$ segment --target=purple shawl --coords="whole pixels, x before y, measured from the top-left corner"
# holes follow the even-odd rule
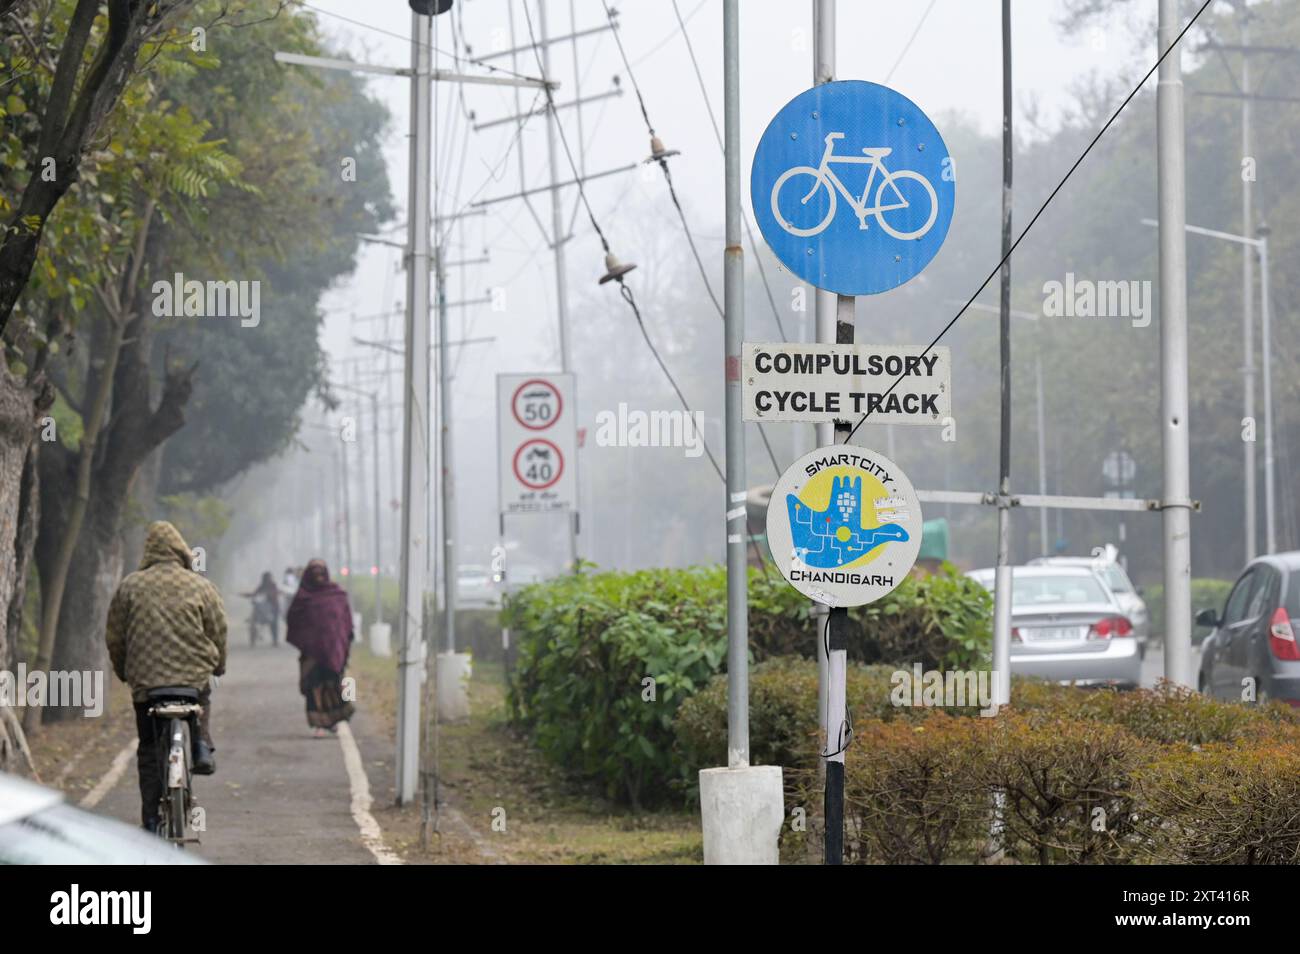
[[[352,620],[347,595],[340,587],[330,581],[327,567],[322,560],[313,560],[308,565],[299,588],[289,608],[287,618],[287,642],[318,663],[335,673],[342,673],[346,663],[352,634]]]

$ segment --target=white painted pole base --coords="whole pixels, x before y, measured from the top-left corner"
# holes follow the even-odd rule
[[[779,863],[778,839],[784,819],[782,769],[778,766],[751,766],[736,768],[715,768],[700,770],[699,777],[705,865],[774,865]]]
[[[374,655],[387,658],[392,655],[391,638],[391,624],[377,622],[370,626],[368,637],[370,650]]]
[[[468,686],[472,671],[471,655],[467,653],[439,653],[436,659],[436,694],[438,718],[444,722],[456,722],[468,720],[470,714]]]

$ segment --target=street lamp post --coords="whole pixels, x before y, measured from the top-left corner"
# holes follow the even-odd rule
[[[1276,523],[1276,495],[1274,447],[1273,434],[1272,357],[1268,239],[1271,229],[1262,223],[1253,237],[1185,224],[1185,232],[1244,245],[1254,249],[1259,260],[1261,289],[1260,297],[1262,352],[1262,377],[1264,412],[1263,440],[1264,444],[1265,519],[1265,542],[1267,553],[1277,552]],[[1253,512],[1254,458],[1252,454],[1248,459],[1245,483],[1247,489],[1247,520]],[[1253,353],[1244,356],[1245,389],[1253,393]],[[1153,227],[1159,226],[1156,219],[1141,219],[1142,224]],[[1254,558],[1253,546],[1247,557]],[[1247,314],[1246,321],[1250,323],[1253,316]]]

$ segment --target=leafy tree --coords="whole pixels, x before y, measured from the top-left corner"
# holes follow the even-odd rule
[[[12,338],[24,361],[43,360],[63,406],[79,426],[45,446],[39,465],[41,489],[61,506],[42,509],[35,549],[43,600],[39,664],[68,670],[103,667],[102,620],[114,584],[123,570],[124,536],[137,512],[133,492],[151,509],[150,478],[170,497],[159,506],[202,512],[192,495],[208,491],[283,447],[297,425],[298,409],[311,391],[324,389],[316,300],[337,276],[351,270],[360,232],[373,230],[391,211],[376,140],[387,118],[353,79],[325,82],[273,63],[273,49],[322,53],[314,19],[284,14],[273,0],[258,0],[237,6],[206,1],[195,8],[196,21],[208,24],[205,42],[191,44],[188,30],[157,46],[148,68],[122,97],[122,108],[83,163],[81,180],[54,214]],[[262,290],[262,321],[247,327],[236,317],[162,317],[154,285],[177,274],[202,281],[258,282]],[[199,435],[158,467],[143,468],[185,424],[193,399]],[[339,171],[344,155],[371,161],[367,175],[346,183]]]

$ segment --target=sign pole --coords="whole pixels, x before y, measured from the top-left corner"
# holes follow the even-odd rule
[[[1003,129],[1002,252],[999,335],[1000,343],[1000,468],[994,603],[993,663],[995,706],[1010,703],[1010,659],[1012,576],[1010,553],[1010,492],[1011,422],[1011,290],[1010,251],[1012,240],[1012,174],[1013,166],[1011,36],[1010,0],[1002,0]]]
[[[850,729],[847,714],[847,646],[851,626],[847,608],[841,606],[829,609],[826,637],[824,641],[827,664],[827,706],[825,710],[826,742],[824,814],[826,831],[825,844],[825,865],[843,864],[845,754]],[[854,344],[856,299],[852,296],[836,295],[836,344]],[[835,426],[835,443],[847,443],[853,427],[849,421],[836,421]]]
[[[748,703],[748,621],[747,496],[745,473],[741,355],[743,341],[744,271],[741,210],[739,0],[723,0],[724,156],[725,190],[724,305],[724,376],[726,445],[724,514],[727,588],[728,765],[698,771],[704,864],[779,864],[778,842],[784,819],[782,771],[779,766],[750,766]]]
[[[404,370],[403,468],[399,638],[399,678],[397,796],[399,804],[408,804],[415,799],[420,759],[420,706],[425,586],[430,542],[426,536],[428,499],[429,271],[431,131],[430,127],[432,18],[412,14],[412,50],[410,180]]]
[[[563,203],[560,193],[556,125],[558,121],[553,100],[549,97],[545,113],[552,213],[552,236],[556,282],[556,297],[562,373],[567,374],[572,371],[568,326],[568,303],[566,273],[564,218]],[[543,74],[548,81],[553,75],[550,54],[551,43],[549,38],[545,3],[538,2],[537,6],[539,35]],[[575,499],[574,512],[565,514],[568,534],[570,573],[578,573],[578,547],[577,538],[580,515]],[[576,467],[576,454],[571,466]]]
[[[1176,685],[1193,685],[1191,650],[1189,441],[1188,416],[1188,372],[1184,110],[1180,49],[1171,51],[1160,61],[1157,91],[1157,136],[1159,220],[1159,256],[1163,461],[1163,501],[1166,615],[1165,678]],[[1158,50],[1169,50],[1178,38],[1179,4],[1174,0],[1159,0]]]
[[[444,611],[444,642],[446,654],[456,653],[455,629],[457,606],[457,590],[456,519],[453,474],[452,396],[446,296],[446,276],[444,264],[445,245],[441,241],[434,251],[438,333],[438,364],[440,459],[441,468],[440,481],[442,514]]]
[[[835,36],[836,0],[814,0],[813,7],[813,85],[820,85],[834,80],[836,55]],[[812,616],[817,635],[816,650],[818,673],[818,708],[821,723],[820,727],[823,738],[830,738],[826,720],[827,710],[828,663],[825,639],[821,636],[825,630],[828,608],[820,602],[813,601]],[[836,294],[816,287],[814,291],[815,340],[820,343],[831,343],[836,337]],[[815,424],[816,437],[815,446],[822,447],[835,442],[834,424]],[[825,773],[824,763],[820,768]]]
[[[818,344],[801,346],[747,345],[744,378],[752,400],[746,419],[822,423],[828,441],[790,466],[774,485],[767,521],[769,548],[783,574],[798,591],[828,607],[815,636],[826,662],[823,726],[825,864],[843,864],[845,753],[851,734],[845,699],[848,642],[856,636],[846,608],[879,600],[899,585],[916,560],[923,521],[913,486],[893,460],[850,443],[856,421],[875,414],[874,423],[935,423],[950,394],[946,355],[908,348],[859,349],[854,345],[856,296],[888,292],[915,277],[937,253],[950,226],[955,194],[950,158],[941,134],[919,106],[893,89],[864,81],[833,81],[834,0],[814,0],[815,83],[776,112],[755,149],[750,186],[754,215],[769,246],[790,272],[827,294],[817,296]],[[869,184],[860,198],[839,179],[847,164],[868,165]]]
[[[742,193],[740,155],[739,9],[737,0],[728,0],[724,7],[725,242],[724,274],[725,382],[727,626],[728,636],[728,768],[743,768],[749,765],[748,686],[748,618],[747,585],[748,577],[746,487],[741,361],[744,332],[744,261],[742,239]]]

